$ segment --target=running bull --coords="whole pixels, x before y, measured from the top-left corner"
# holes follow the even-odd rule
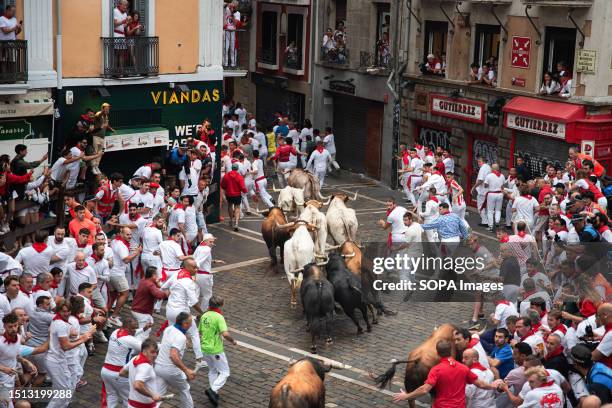
[[[274,272],[277,272],[278,259],[276,253],[276,248],[280,247],[281,262],[284,262],[284,247],[287,240],[290,239],[290,234],[288,230],[283,228],[279,228],[279,224],[281,226],[288,223],[282,209],[274,207],[263,213],[266,217],[262,223],[261,230],[262,236],[265,242],[269,252]]]
[[[335,304],[334,297],[334,287],[327,279],[317,264],[309,264],[304,267],[303,274],[303,280],[300,287],[300,295],[309,330],[311,334],[311,352],[316,354],[317,350],[316,339],[325,331],[327,344],[331,344],[332,340],[331,329]]]
[[[355,210],[346,206],[346,202],[357,200],[357,192],[353,198],[344,193],[336,193],[330,198],[331,202],[327,202],[329,205],[326,216],[328,231],[334,241],[337,245],[341,245],[347,241],[355,241],[358,227],[358,221],[356,215]]]
[[[327,200],[328,197],[322,196],[320,190],[320,184],[318,178],[314,175],[301,169],[293,169],[288,177],[287,182],[289,186],[296,188],[303,189],[304,191],[304,199],[307,200],[313,199],[320,200]]]

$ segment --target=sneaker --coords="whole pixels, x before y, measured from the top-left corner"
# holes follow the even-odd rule
[[[207,389],[205,392],[205,393],[210,401],[214,407],[217,407],[218,405],[218,398],[219,400],[218,394],[211,389]]]
[[[116,327],[121,327],[123,324],[119,317],[114,317],[112,316],[108,318],[107,322],[111,325],[118,326]]]
[[[53,211],[49,211],[48,216],[50,218],[57,218],[57,216]]]
[[[108,343],[108,340],[104,333],[101,331],[97,331],[93,336],[94,341],[98,343]]]
[[[339,164],[335,161],[333,161],[332,164],[336,170],[340,170],[340,168]]]

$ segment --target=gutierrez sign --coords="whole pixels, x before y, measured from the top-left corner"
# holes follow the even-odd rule
[[[485,106],[483,102],[465,99],[461,99],[453,98],[442,95],[435,95],[430,95],[431,112],[433,115],[437,115],[449,117],[477,123],[484,123],[485,115],[484,116]]]
[[[539,119],[523,116],[512,113],[507,113],[507,121],[506,126],[510,128],[560,139],[565,139],[566,135],[566,128],[565,123]]]

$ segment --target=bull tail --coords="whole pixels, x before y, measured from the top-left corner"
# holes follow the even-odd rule
[[[370,376],[373,380],[379,387],[381,390],[391,385],[390,384],[395,375],[396,371],[396,366],[399,364],[405,364],[411,361],[409,360],[391,360],[392,366],[384,373],[378,376],[374,376],[373,373],[370,373]]]

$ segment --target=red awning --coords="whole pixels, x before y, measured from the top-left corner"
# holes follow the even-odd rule
[[[586,117],[586,110],[584,106],[560,102],[551,101],[525,97],[515,97],[502,108],[504,112],[546,120],[569,123]]]

